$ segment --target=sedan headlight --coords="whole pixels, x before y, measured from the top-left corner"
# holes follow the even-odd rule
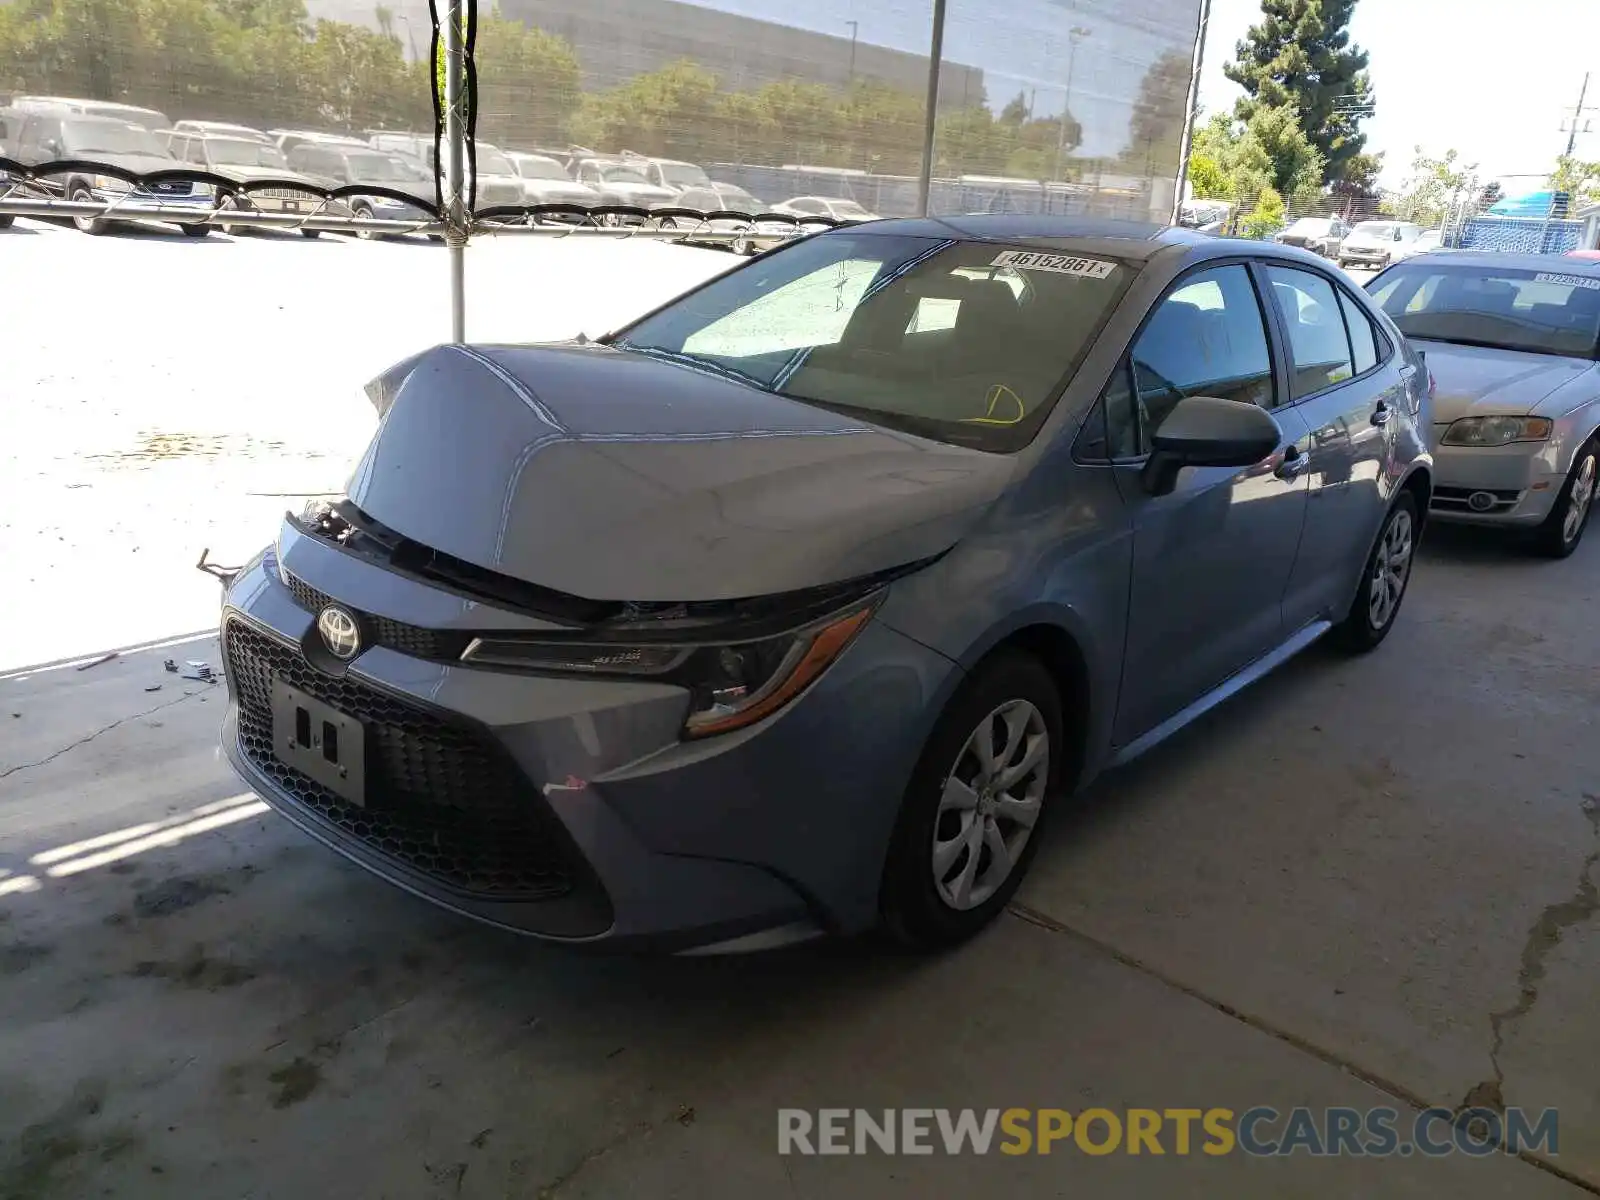
[[[215,195],[215,186],[206,182],[197,181],[192,184],[191,196],[200,197],[211,197]]]
[[[688,688],[691,698],[683,735],[694,738],[727,732],[756,722],[787,705],[836,660],[868,621],[879,597],[874,597],[787,634],[756,640],[713,645],[588,643],[503,637],[480,637],[472,642],[462,656],[462,662],[560,674],[579,674],[647,678]]]
[[[92,185],[95,190],[113,193],[127,193],[132,191],[132,185],[126,181],[115,177],[96,175],[92,181]]]
[[[1542,442],[1548,440],[1553,430],[1553,422],[1545,418],[1513,416],[1484,416],[1459,419],[1450,426],[1440,444],[1456,446],[1497,447],[1519,442]]]

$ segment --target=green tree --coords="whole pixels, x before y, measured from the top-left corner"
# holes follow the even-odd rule
[[[1209,156],[1191,152],[1187,175],[1193,197],[1197,199],[1232,199],[1235,193],[1230,180],[1218,162]]]
[[[1585,161],[1569,156],[1562,156],[1550,178],[1549,185],[1553,191],[1567,192],[1571,197],[1573,210],[1589,204],[1600,203],[1600,161]]]
[[[568,42],[545,31],[504,17],[498,8],[487,16],[479,16],[475,47],[478,105],[477,132],[485,141],[527,145],[561,140],[579,105],[579,62]]]
[[[571,124],[575,138],[584,144],[610,149],[630,149],[643,154],[700,159],[714,148],[720,132],[717,122],[721,103],[716,75],[690,60],[679,60],[657,71],[639,75],[608,91],[585,95]]]
[[[1172,52],[1158,58],[1145,73],[1133,106],[1129,131],[1130,140],[1123,156],[1123,163],[1135,171],[1157,177],[1173,178],[1178,172],[1193,65],[1191,55]]]
[[[1374,99],[1367,69],[1369,54],[1352,44],[1348,28],[1357,0],[1262,0],[1262,18],[1236,46],[1236,58],[1224,67],[1226,76],[1246,90],[1236,115],[1248,121],[1258,107],[1292,107],[1301,129],[1323,158],[1324,181],[1346,180],[1352,161],[1363,152],[1366,140],[1359,127],[1373,109]]]
[[[1392,203],[1396,217],[1428,227],[1441,225],[1456,205],[1463,194],[1476,195],[1478,191],[1476,166],[1459,163],[1459,153],[1453,149],[1438,157],[1427,155],[1421,146],[1416,146],[1410,175]]]
[[[1269,237],[1286,223],[1287,215],[1283,198],[1275,189],[1268,187],[1262,191],[1254,209],[1244,220],[1241,226],[1241,233],[1248,238],[1259,239]]]
[[[1325,162],[1320,152],[1305,135],[1298,122],[1295,110],[1287,106],[1274,107],[1258,106],[1245,124],[1245,140],[1255,142],[1261,147],[1270,163],[1271,182],[1274,189],[1297,204],[1311,203],[1318,197],[1324,174]]]

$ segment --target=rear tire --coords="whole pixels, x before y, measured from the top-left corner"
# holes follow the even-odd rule
[[[208,236],[211,231],[211,226],[202,224],[186,224],[181,226],[183,235],[190,238],[203,238]]]
[[[1052,676],[1037,659],[1017,651],[1004,651],[978,667],[947,705],[926,745],[903,796],[880,884],[880,910],[884,928],[896,941],[923,951],[957,944],[981,930],[1003,910],[1022,881],[1038,846],[1045,812],[1056,793],[1067,756],[1061,700]]]
[[[1581,542],[1592,512],[1600,463],[1600,444],[1592,437],[1579,451],[1552,511],[1533,534],[1533,547],[1540,555],[1554,559],[1564,559],[1570,556]]]
[[[13,225],[15,219],[13,214],[0,214],[0,231],[9,228]]]
[[[301,229],[299,232],[304,239],[313,240],[320,238],[322,231],[313,229]]]
[[[1388,513],[1372,550],[1365,564],[1355,599],[1347,616],[1333,631],[1332,640],[1338,648],[1353,654],[1371,652],[1386,639],[1398,615],[1411,577],[1420,525],[1415,499],[1410,492],[1401,492]]]

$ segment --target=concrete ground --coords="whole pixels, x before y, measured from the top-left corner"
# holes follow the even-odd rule
[[[1528,559],[1498,541],[1435,530],[1393,638],[1358,663],[1315,650],[1058,814],[1013,913],[959,952],[913,961],[870,943],[814,946],[759,958],[638,960],[561,953],[470,925],[385,886],[303,838],[240,789],[214,749],[223,687],[163,670],[162,660],[218,662],[209,637],[0,677],[0,1196],[741,1197],[1047,1196],[1572,1197],[1600,1193],[1600,891],[1600,656],[1591,615],[1600,596],[1600,538],[1560,565]],[[320,419],[359,441],[359,405],[322,395],[438,332],[406,308],[418,285],[442,276],[443,257],[427,247],[87,238],[47,229],[0,251],[31,274],[0,298],[6,410],[45,422],[32,450],[6,438],[0,489],[26,469],[33,483],[0,496],[12,610],[2,663],[13,666],[204,625],[214,586],[186,569],[202,535],[242,554],[267,537],[282,501],[244,493],[336,487],[335,437],[310,461]],[[779,1108],[1394,1107],[1469,1103],[1560,1110],[1555,1157],[1332,1158],[1147,1155],[779,1157]],[[644,303],[674,272],[716,269],[674,248],[619,247],[577,273],[558,247],[475,249],[480,279],[527,287],[562,269],[604,321],[606,294]],[[205,469],[163,459],[97,472],[81,451],[207,419]],[[167,298],[195,296],[191,330],[150,347],[152,278]],[[256,272],[305,296],[261,339],[252,330],[284,300],[237,291]],[[97,341],[115,306],[129,327],[125,362]],[[56,291],[95,261],[111,276],[73,301]],[[533,301],[529,337],[567,332]],[[46,239],[80,266],[47,277]],[[129,617],[73,595],[90,583]],[[285,443],[254,460],[245,437]],[[157,546],[162,568],[132,563]]]

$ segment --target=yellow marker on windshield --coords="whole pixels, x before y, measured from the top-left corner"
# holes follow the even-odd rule
[[[1014,425],[1021,422],[1027,415],[1026,405],[1020,396],[1010,388],[1002,384],[995,384],[989,390],[986,397],[986,413],[984,417],[962,419],[962,423],[971,423],[1004,426]],[[1005,398],[1015,404],[1016,412],[1014,416],[996,417],[995,412]]]

